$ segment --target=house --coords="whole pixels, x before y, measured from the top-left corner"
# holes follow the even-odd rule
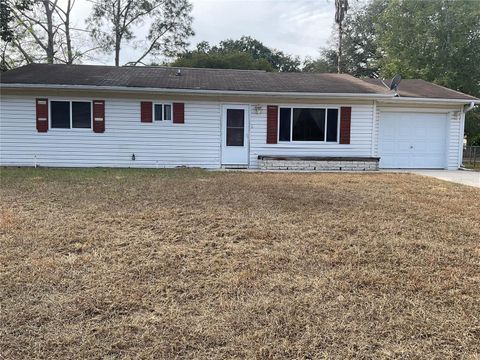
[[[263,71],[156,67],[119,67],[88,65],[62,65],[32,64],[1,74],[0,147],[0,166],[116,167],[173,167],[180,166],[209,168],[244,167],[257,169],[370,170],[381,168],[433,168],[456,169],[461,165],[465,112],[480,102],[478,98],[420,80],[404,80],[399,87],[398,96],[379,80],[365,80],[342,74],[276,73]]]

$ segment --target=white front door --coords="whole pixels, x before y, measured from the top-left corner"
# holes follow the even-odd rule
[[[438,114],[432,113],[398,112],[382,112],[380,117],[379,126],[379,150],[380,161],[379,166],[382,168],[446,168],[446,156],[447,116],[445,113]]]
[[[249,114],[249,107],[246,105],[224,105],[222,113],[222,165],[248,165],[249,148],[248,144]]]

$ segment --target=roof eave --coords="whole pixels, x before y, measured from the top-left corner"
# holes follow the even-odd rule
[[[296,92],[275,92],[253,91],[217,90],[193,89],[152,88],[142,87],[110,86],[74,85],[46,84],[0,83],[0,88],[13,89],[34,89],[71,90],[82,90],[106,92],[114,91],[126,93],[130,92],[143,93],[166,93],[179,95],[186,94],[184,95],[215,96],[223,95],[264,96],[282,98],[291,98],[306,99],[310,98],[337,99],[354,99],[377,100],[383,103],[397,103],[436,104],[469,104],[473,102],[477,105],[480,104],[480,99],[458,99],[436,98],[400,97],[396,97],[391,94],[369,93],[318,93]]]
[[[0,88],[13,89],[28,89],[77,90],[90,90],[105,92],[113,91],[118,92],[163,93],[178,94],[176,95],[187,94],[191,94],[207,96],[230,95],[257,96],[285,97],[292,98],[341,98],[348,99],[352,98],[370,100],[376,100],[382,98],[390,98],[393,96],[389,94],[363,93],[318,93],[296,92],[275,92],[253,91],[217,90],[193,89],[152,88],[142,87],[106,86],[76,85],[42,84],[31,84],[13,83],[5,84],[0,84]]]
[[[378,101],[381,103],[388,103],[392,104],[405,103],[428,104],[468,104],[473,103],[477,105],[480,104],[480,99],[470,99],[464,98],[466,99],[431,98],[407,97],[391,97],[388,99],[382,99]]]

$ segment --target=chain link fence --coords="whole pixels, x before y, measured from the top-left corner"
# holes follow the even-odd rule
[[[480,146],[464,146],[463,155],[463,165],[468,168],[476,168],[480,169]]]

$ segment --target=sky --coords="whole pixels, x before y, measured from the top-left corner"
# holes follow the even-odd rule
[[[192,49],[199,41],[207,41],[213,44],[228,38],[237,39],[244,35],[250,36],[262,42],[268,47],[277,49],[292,55],[299,55],[302,59],[308,56],[313,57],[318,57],[320,48],[327,47],[334,21],[334,0],[191,0],[193,7],[192,15],[194,19],[193,28],[196,34],[190,40]],[[90,12],[91,2],[84,0],[77,0],[74,11],[77,26],[84,27],[84,21]],[[129,45],[121,54],[121,63],[135,60],[140,52]],[[106,56],[87,62],[113,64],[113,56]],[[147,34],[147,28],[137,30],[138,37]]]

